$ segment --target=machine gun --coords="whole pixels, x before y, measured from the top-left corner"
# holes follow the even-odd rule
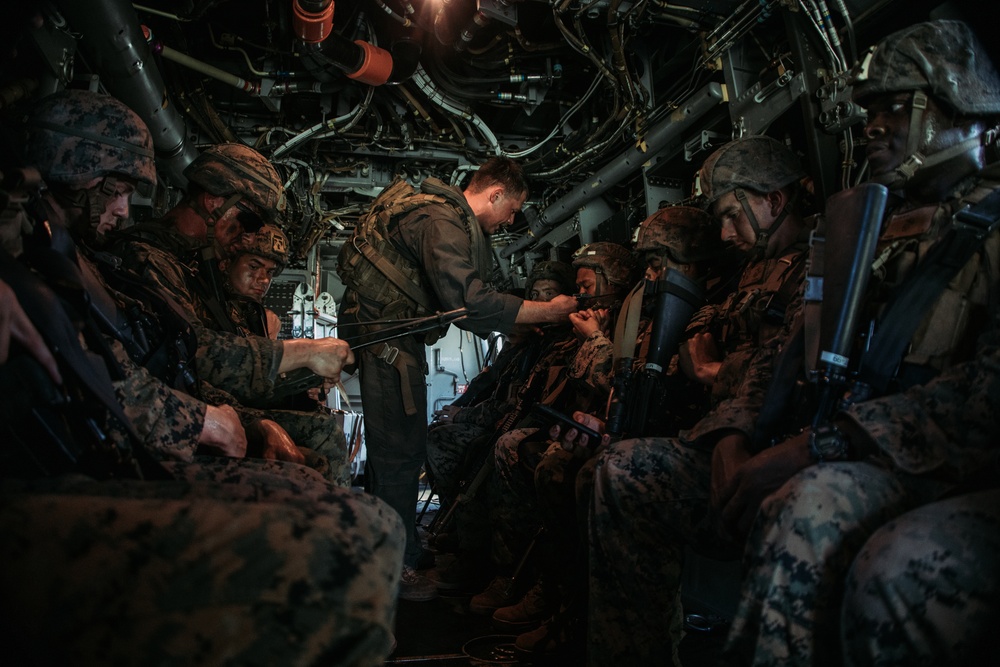
[[[669,270],[654,286],[652,294],[655,299],[655,308],[648,351],[644,365],[637,373],[633,371],[633,357],[623,357],[618,360],[614,373],[606,431],[614,437],[643,435],[648,420],[650,407],[660,385],[660,381],[678,348],[683,333],[694,312],[704,301],[704,288],[676,270]],[[627,346],[635,341],[621,341]]]
[[[359,323],[344,323],[339,327],[368,326],[380,326],[378,330],[342,337],[354,351],[406,336],[439,328],[468,317],[471,313],[466,307],[424,317],[403,319],[381,320]],[[322,379],[307,368],[300,368],[281,375],[271,395],[274,399],[292,396],[322,384]]]
[[[805,293],[808,327],[810,309],[814,309],[817,300],[822,302],[819,321],[819,364],[813,378],[817,386],[817,408],[812,421],[811,447],[814,455],[821,459],[830,448],[842,446],[841,435],[829,422],[834,413],[848,404],[867,399],[869,389],[861,382],[850,383],[850,353],[856,341],[856,331],[871,272],[871,267],[889,192],[884,186],[870,183],[836,193],[827,199],[825,221],[826,237],[814,233]]]

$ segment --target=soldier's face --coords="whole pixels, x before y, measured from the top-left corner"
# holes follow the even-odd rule
[[[757,237],[742,205],[734,193],[730,192],[721,197],[713,206],[713,215],[719,220],[721,227],[721,238],[723,242],[731,244],[744,251],[750,250],[755,244]],[[748,202],[762,228],[766,228],[767,215],[761,215],[765,208],[762,204],[762,198],[748,191],[747,196]]]
[[[597,275],[594,269],[580,266],[577,270],[576,283],[580,294],[586,294],[592,296],[598,296],[598,284]]]
[[[909,133],[912,93],[897,93],[878,96],[867,106],[868,118],[864,132],[868,140],[866,152],[872,177],[876,178],[893,172],[903,161]]]
[[[908,158],[907,149],[911,131],[920,132],[920,138],[916,145],[919,152],[928,156],[955,145],[978,133],[980,129],[978,125],[968,120],[957,122],[953,114],[938,104],[933,97],[928,97],[926,109],[917,128],[911,128],[913,92],[903,92],[878,96],[867,105],[868,119],[865,129],[867,140],[866,153],[872,178],[877,181],[883,177],[887,178]],[[943,163],[920,170],[908,185],[925,183],[943,171],[961,171],[959,164],[952,159]],[[970,160],[980,150],[977,146],[969,151]]]
[[[654,251],[646,251],[645,256],[645,260],[646,266],[644,274],[645,280],[654,282],[658,280],[663,273],[668,268],[663,255]]]
[[[136,189],[132,184],[122,181],[118,181],[114,193],[105,199],[105,208],[92,232],[99,238],[108,232],[112,231],[119,226],[119,222],[128,218],[130,209],[130,198]],[[98,187],[103,179],[97,178],[85,185],[85,189]]]
[[[560,293],[560,288],[558,283],[554,280],[542,279],[534,282],[527,298],[532,301],[543,301],[547,302],[551,300]]]
[[[486,212],[477,217],[485,233],[493,234],[502,227],[512,223],[515,215],[520,211],[526,199],[526,194],[511,195],[502,188],[497,187],[489,194],[489,205]]]
[[[222,257],[229,256],[233,250],[233,246],[241,240],[245,230],[238,217],[238,209],[234,206],[227,211],[216,223],[214,231],[214,236],[217,250]]]
[[[234,293],[260,303],[266,294],[278,269],[276,262],[266,258],[248,254],[243,254],[226,263],[224,270],[231,289]]]

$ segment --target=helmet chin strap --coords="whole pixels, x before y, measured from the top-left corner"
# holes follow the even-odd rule
[[[238,193],[234,193],[227,198],[220,206],[216,207],[214,211],[209,211],[197,198],[190,202],[192,208],[205,220],[207,229],[206,234],[206,241],[214,257],[214,229],[219,220],[234,206],[242,199],[242,195]]]
[[[753,260],[764,256],[769,240],[786,218],[790,208],[791,202],[786,205],[775,219],[771,226],[766,230],[762,230],[749,202],[746,192],[743,188],[734,189],[734,194],[741,205],[756,236],[756,241],[748,254]]]
[[[872,179],[892,190],[898,190],[905,186],[914,176],[920,170],[947,162],[975,148],[988,146],[997,139],[997,128],[993,127],[954,145],[926,156],[920,151],[921,133],[927,106],[927,95],[919,90],[914,93],[907,141],[906,156],[900,165],[891,172]]]

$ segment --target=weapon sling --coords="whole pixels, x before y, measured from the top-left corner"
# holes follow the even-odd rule
[[[874,336],[870,350],[865,356],[860,373],[860,379],[870,385],[876,394],[884,393],[897,368],[912,337],[927,311],[962,267],[968,262],[1000,224],[1000,188],[996,188],[979,202],[958,212],[951,227],[943,238],[931,247],[924,261],[917,268],[914,274],[896,290]]]

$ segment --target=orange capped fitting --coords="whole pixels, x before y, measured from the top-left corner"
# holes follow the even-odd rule
[[[309,12],[302,8],[299,0],[293,0],[293,27],[296,37],[306,43],[319,43],[325,40],[331,33],[333,24],[334,2],[331,0],[328,6],[319,12]]]
[[[355,44],[359,46],[364,53],[364,59],[359,69],[346,75],[350,78],[371,85],[381,85],[386,83],[392,71],[393,63],[391,54],[387,51],[362,40],[356,40]]]

